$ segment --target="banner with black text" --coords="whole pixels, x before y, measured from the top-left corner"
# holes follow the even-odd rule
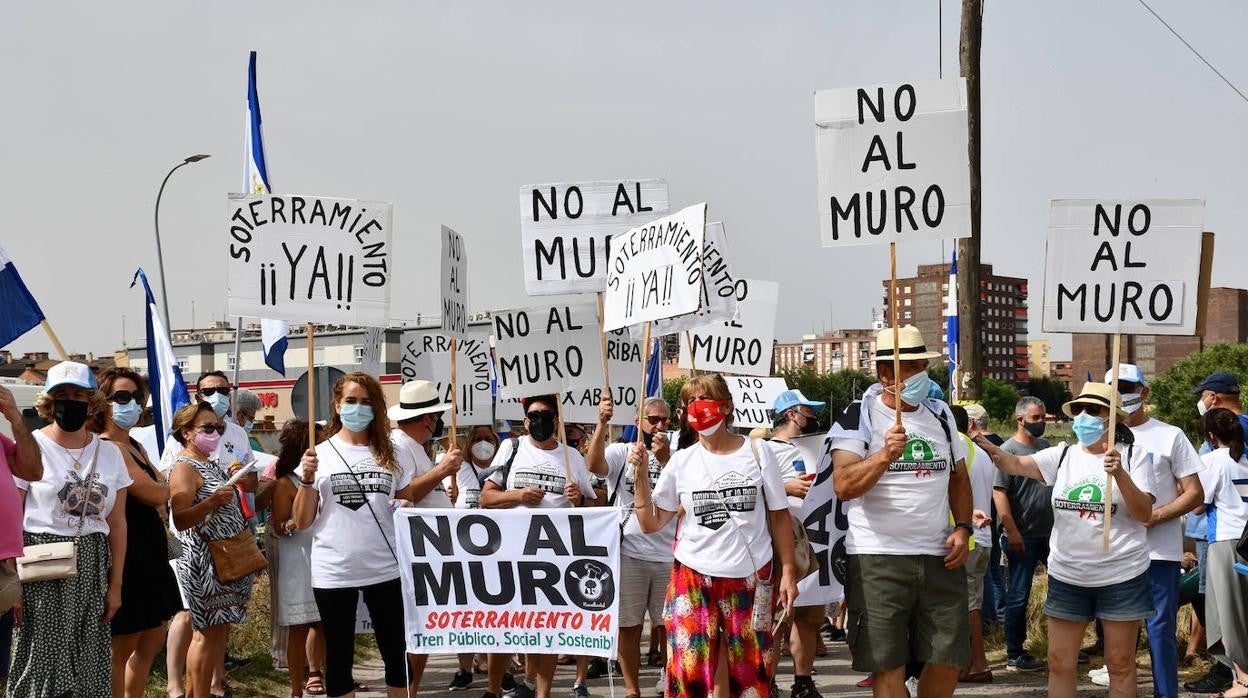
[[[491,425],[493,421],[489,332],[471,329],[456,344],[456,369],[458,385],[457,408],[457,421],[460,426]],[[442,400],[451,403],[450,338],[436,329],[406,330],[400,337],[400,372],[403,382],[414,380],[428,380],[434,383]]]
[[[819,570],[800,581],[798,585],[798,605],[807,606],[833,603],[843,598],[847,569],[836,561],[845,559],[845,536],[848,529],[848,520],[834,491],[832,461],[825,434],[797,437],[791,441],[802,452],[807,473],[816,472],[814,481],[803,501],[800,516],[819,564]]]

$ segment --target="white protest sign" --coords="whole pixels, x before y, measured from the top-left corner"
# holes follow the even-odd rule
[[[489,346],[489,333],[484,331],[472,331],[456,342],[458,392],[456,410],[458,425],[491,425],[493,419]],[[435,383],[438,393],[444,402],[451,403],[450,338],[437,330],[405,330],[400,339],[400,372],[404,383],[413,380],[427,380]]]
[[[444,334],[465,340],[468,336],[468,302],[467,253],[462,237],[458,233],[446,226],[441,226],[442,247],[441,280],[441,329]]]
[[[967,111],[965,79],[954,79],[817,91],[815,98],[820,226],[822,246],[856,245],[927,239],[968,237],[971,233]]]
[[[706,203],[686,207],[678,212],[611,238],[604,296],[604,328],[608,331],[648,321],[690,313],[699,309],[702,290],[702,252],[706,215]]]
[[[680,335],[680,350],[679,367],[692,369],[696,363],[696,370],[758,376],[770,376],[771,372],[779,283],[771,281],[741,279],[739,284],[738,309],[736,320],[703,326]],[[689,339],[692,339],[692,362],[690,355]]]
[[[1204,204],[1201,200],[1056,200],[1051,203],[1047,241],[1042,324],[1045,332],[1079,332],[1178,335],[1191,335],[1196,333]]]
[[[355,634],[375,634],[375,632],[368,607],[363,603],[362,594],[357,596],[356,609],[356,625]]]
[[[799,597],[801,605],[822,605],[843,599],[847,570],[835,564],[834,560],[843,559],[845,551],[845,535],[848,528],[848,521],[835,494],[833,486],[833,466],[824,435],[811,435],[794,438],[791,442],[801,450],[806,472],[817,474],[803,502],[800,516],[819,564],[819,570],[800,581],[798,585]]]
[[[606,334],[609,373],[611,382],[611,392],[614,408],[610,424],[624,426],[636,424],[641,390],[642,362],[642,341],[633,341],[626,330],[617,330]],[[565,421],[569,423],[597,423],[599,410],[598,406],[602,396],[602,380],[598,385],[565,392],[562,396],[562,408]]]
[[[733,275],[730,267],[724,225],[719,222],[708,222],[705,228],[702,254],[703,263],[701,303],[698,310],[690,314],[652,321],[651,335],[657,337],[681,332],[712,323],[730,321],[735,317],[737,309],[738,279]],[[629,329],[635,338],[642,338],[642,326],[633,326]]]
[[[734,427],[773,427],[774,417],[772,407],[777,396],[789,388],[782,377],[758,377],[733,376],[725,378],[732,396],[734,405]]]
[[[668,192],[666,180],[646,179],[524,185],[520,189],[521,232],[526,291],[530,296],[602,291],[606,276],[607,238],[668,213]]]
[[[614,657],[619,593],[619,514],[614,508],[493,510],[419,509],[400,508],[393,514],[404,604],[405,643],[408,653],[441,654],[468,652],[517,652]]]
[[[297,321],[385,327],[389,322],[390,291],[394,272],[391,251],[391,203],[292,195],[255,195],[229,194],[228,207],[227,315]]]
[[[566,392],[586,388],[601,388],[603,384],[599,330],[596,305],[591,303],[572,303],[493,312],[493,328],[498,398],[505,399]]]

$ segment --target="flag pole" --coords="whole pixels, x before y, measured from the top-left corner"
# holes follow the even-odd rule
[[[453,335],[450,339],[450,367],[451,399],[451,431],[449,437],[449,449],[455,449],[457,445],[457,383],[456,362],[457,344],[456,339]]]
[[[307,335],[308,391],[308,427],[309,449],[314,451],[316,444],[315,402],[314,341],[314,323],[308,322],[306,331]]]
[[[63,361],[69,361],[70,358],[50,324],[45,318],[40,321],[40,324],[48,336],[58,354],[60,355]]]
[[[1110,390],[1110,400],[1108,434],[1108,439],[1106,455],[1115,448],[1118,397],[1117,386],[1119,374],[1120,346],[1120,333],[1116,332],[1112,339]],[[1104,529],[1103,547],[1106,554],[1110,551],[1110,543],[1112,519],[1114,480],[1112,475],[1107,477],[1105,493]],[[1121,467],[1125,468],[1130,464],[1122,463]]]
[[[900,374],[899,331],[897,312],[897,300],[896,243],[890,241],[890,317],[892,329],[892,351],[895,423],[898,427],[902,425],[902,405],[900,397],[900,389],[901,383]]]

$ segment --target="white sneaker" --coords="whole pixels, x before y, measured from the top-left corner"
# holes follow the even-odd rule
[[[1103,667],[1089,671],[1089,679],[1094,685],[1103,686],[1110,686],[1110,680],[1108,666],[1103,666]]]
[[[1108,675],[1109,671],[1107,666],[1103,666],[1089,670],[1089,676],[1098,675]]]
[[[665,695],[666,687],[666,670],[665,667],[660,668],[659,677],[655,687],[655,696],[661,696]]]
[[[919,679],[916,677],[911,677],[906,680],[905,685],[910,696],[918,696],[919,684]]]

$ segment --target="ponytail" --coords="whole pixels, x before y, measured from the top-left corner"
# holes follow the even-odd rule
[[[1208,411],[1202,418],[1202,428],[1205,433],[1213,437],[1216,441],[1216,445],[1228,448],[1229,454],[1233,460],[1238,461],[1243,457],[1245,449],[1245,436],[1243,427],[1237,415],[1226,408],[1215,408]]]

